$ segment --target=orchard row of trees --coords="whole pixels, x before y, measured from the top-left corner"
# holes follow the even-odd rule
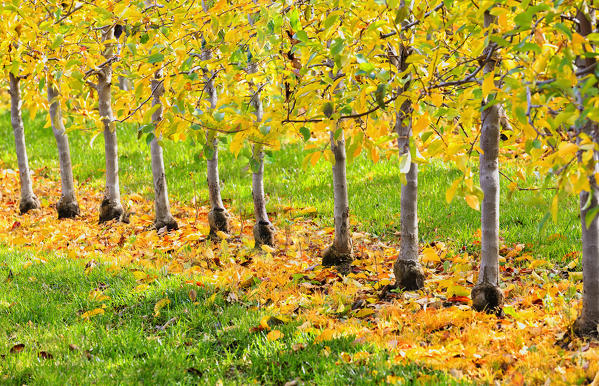
[[[236,156],[244,145],[252,146],[252,183],[256,223],[254,230],[256,245],[273,243],[274,228],[267,215],[263,184],[265,149],[277,150],[288,138],[301,137],[315,150],[306,161],[315,162],[322,156],[332,163],[335,231],[334,243],[323,253],[323,264],[347,267],[353,261],[345,162],[365,150],[376,163],[385,144],[397,140],[401,173],[401,245],[395,268],[396,286],[410,291],[423,288],[425,277],[418,260],[418,165],[434,157],[455,165],[462,173],[447,191],[446,198],[463,197],[470,206],[481,211],[481,260],[478,280],[472,291],[473,309],[496,312],[502,308],[503,296],[499,286],[499,167],[506,160],[518,158],[519,176],[537,172],[558,188],[549,212],[556,218],[560,199],[566,194],[580,194],[584,282],[583,310],[574,327],[579,334],[596,334],[599,321],[599,236],[597,182],[599,100],[597,84],[596,45],[599,40],[594,3],[587,1],[444,0],[436,4],[418,0],[321,0],[273,1],[269,0],[139,1],[2,1],[0,52],[5,78],[9,85],[11,110],[21,182],[21,213],[39,206],[29,175],[21,106],[47,106],[59,153],[63,195],[56,206],[61,219],[79,214],[70,162],[67,131],[91,129],[103,133],[105,141],[106,187],[99,218],[102,223],[123,216],[119,190],[117,128],[124,123],[135,123],[150,145],[155,193],[156,228],[177,229],[177,224],[170,212],[161,143],[193,138],[206,156],[211,209],[209,219],[211,233],[229,230],[229,215],[221,199],[218,172],[219,139],[231,135],[229,150]],[[474,181],[476,168],[479,172],[479,185]]]

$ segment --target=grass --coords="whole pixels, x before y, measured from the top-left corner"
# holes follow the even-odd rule
[[[0,384],[217,384],[222,381],[228,384],[281,384],[294,380],[318,384],[376,384],[391,380],[395,377],[405,384],[456,384],[447,375],[414,365],[404,366],[393,365],[388,353],[346,338],[316,343],[312,335],[298,328],[299,322],[294,321],[275,327],[285,334],[283,338],[271,341],[266,338],[266,332],[250,332],[251,328],[260,324],[262,313],[247,300],[227,301],[227,294],[184,282],[182,277],[151,273],[157,277],[146,291],[139,293],[134,289],[139,284],[131,270],[116,271],[101,263],[86,271],[86,262],[49,255],[37,255],[0,248]],[[347,363],[341,356],[364,351],[371,354],[367,363]],[[104,307],[106,313],[86,319],[81,316],[83,312]],[[156,302],[167,297],[171,302],[156,315],[154,309]],[[101,301],[90,297],[90,293],[99,288],[109,299]],[[192,290],[197,292],[195,301],[190,294]]]
[[[567,253],[580,250],[580,226],[576,198],[569,198],[560,202],[560,214],[557,224],[550,221],[543,222],[553,195],[553,191],[518,191],[511,193],[507,190],[508,179],[501,178],[501,235],[507,244],[526,243],[530,252],[537,257],[561,263]],[[386,239],[397,239],[400,206],[398,157],[373,163],[362,155],[348,165],[347,174],[352,222],[356,231],[373,233]],[[265,189],[270,198],[268,209],[275,212],[284,206],[303,207],[315,207],[318,212],[317,219],[324,226],[331,226],[333,206],[330,164],[322,160],[314,167],[302,168],[302,162],[306,153],[301,145],[289,145],[267,157]],[[456,249],[477,250],[472,245],[474,232],[480,227],[480,213],[468,207],[463,199],[454,199],[450,205],[445,200],[445,191],[460,173],[449,165],[433,162],[420,168],[419,194],[420,242],[444,241]],[[206,163],[203,158],[201,147],[188,140],[181,143],[164,142],[164,154],[171,200],[191,201],[196,196],[199,203],[207,203],[208,193],[205,182]],[[139,193],[150,199],[153,195],[149,154],[149,147],[143,139],[137,139],[135,127],[119,127],[120,177],[122,193]],[[223,196],[230,209],[247,218],[252,217],[251,176],[247,167],[249,151],[246,147],[237,159],[226,151],[221,151],[220,174],[223,184]],[[70,137],[74,174],[79,183],[90,184],[99,190],[103,189],[104,156],[102,135],[98,135],[92,144],[90,133],[71,132]],[[25,119],[28,152],[32,169],[47,168],[47,173],[59,179],[57,153],[51,129],[42,127],[46,118],[40,113],[35,120]],[[9,113],[0,116],[0,135],[8,140],[0,142],[0,163],[7,167],[17,168]],[[541,185],[533,176],[529,176],[529,185]],[[511,167],[502,165],[502,170],[510,177]]]

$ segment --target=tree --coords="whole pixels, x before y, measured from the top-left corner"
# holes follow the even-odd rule
[[[64,218],[73,218],[79,215],[79,206],[76,197],[75,192],[70,154],[69,142],[64,125],[61,110],[59,89],[52,78],[49,75],[47,81],[47,95],[49,106],[49,113],[52,129],[56,140],[58,151],[62,190],[61,197],[56,206],[59,219]]]
[[[337,133],[330,131],[330,136],[331,150],[334,155],[334,162],[332,167],[333,177],[334,209],[334,216],[335,234],[333,243],[323,252],[322,265],[329,266],[335,265],[340,267],[342,271],[349,271],[349,266],[353,260],[353,248],[349,223],[349,205],[346,174],[346,158],[345,139],[343,130],[337,130]]]
[[[255,224],[253,228],[253,233],[256,247],[263,245],[273,246],[275,229],[268,217],[266,209],[266,203],[263,184],[264,176],[264,156],[263,145],[255,143],[252,147],[252,195],[254,204]],[[263,117],[263,107],[260,92],[257,89],[252,97],[252,102],[254,106],[257,122],[261,122]]]
[[[574,325],[574,331],[580,335],[599,336],[599,219],[596,212],[599,207],[599,189],[595,173],[599,173],[599,154],[596,149],[599,139],[599,124],[585,116],[593,106],[589,100],[596,90],[591,91],[596,81],[596,75],[583,74],[578,76],[578,82],[576,90],[577,106],[581,114],[576,125],[575,129],[579,146],[589,142],[594,144],[593,157],[585,157],[584,150],[578,150],[578,160],[588,171],[588,188],[580,191],[580,216],[582,232],[583,297],[582,311]],[[586,37],[595,31],[595,24],[582,8],[578,8],[576,13],[575,20],[576,31],[582,36]],[[575,64],[579,71],[594,67],[597,60],[592,56],[586,56],[586,50],[576,58]]]
[[[155,206],[155,219],[154,223],[157,230],[161,230],[164,226],[168,230],[178,229],[178,224],[171,214],[167,188],[167,183],[165,173],[162,148],[159,142],[162,136],[159,134],[159,127],[163,118],[162,103],[161,98],[164,93],[164,87],[162,77],[162,70],[157,70],[154,78],[151,83],[151,90],[153,97],[152,105],[154,111],[152,115],[152,119],[154,126],[154,136],[150,143],[151,153],[151,160],[154,190],[155,194],[154,202]]]
[[[481,129],[480,142],[481,152],[479,160],[480,185],[484,195],[481,208],[481,260],[478,279],[472,291],[473,308],[480,311],[485,310],[495,312],[503,306],[503,294],[499,286],[499,176],[498,163],[500,128],[500,106],[488,95],[483,102],[483,109],[481,115]],[[495,71],[497,60],[494,52],[497,48],[496,43],[490,42],[484,52],[484,57],[488,58],[483,68],[483,75],[491,74]],[[492,28],[495,19],[487,9],[484,14],[484,28]]]
[[[25,142],[24,128],[21,109],[22,102],[21,98],[20,81],[20,75],[16,75],[11,72],[9,74],[9,83],[10,85],[9,92],[11,99],[11,122],[13,130],[19,170],[21,191],[21,197],[19,207],[20,213],[23,214],[33,209],[40,208],[40,203],[33,191],[32,186],[31,174],[29,169],[27,152]]]
[[[410,140],[412,140],[412,104],[410,99],[406,97],[396,114],[394,129],[397,134],[401,172],[405,172],[405,181],[401,188],[400,219],[401,227],[400,252],[394,264],[394,273],[396,280],[395,287],[407,290],[417,290],[424,287],[424,273],[418,259],[419,242],[418,231],[418,164],[412,161]],[[409,46],[400,43],[397,53],[390,44],[388,45],[390,61],[396,67],[398,74],[405,74],[409,68],[408,60],[411,50]],[[409,76],[406,76],[406,83],[397,93],[408,91],[410,85]],[[402,28],[406,26],[408,21],[402,21]],[[406,3],[402,2],[399,7],[404,8]]]
[[[115,36],[114,33],[115,25],[105,26],[102,36],[102,41],[106,42],[104,50],[102,54],[107,61],[100,65],[98,70],[90,70],[89,74],[93,74],[97,75],[97,84],[95,85],[98,95],[98,109],[104,126],[103,131],[105,143],[106,186],[103,199],[100,208],[99,222],[104,222],[116,219],[120,219],[124,212],[121,203],[120,196],[118,158],[118,149],[116,128],[116,124],[111,105],[112,67],[112,63],[119,58],[113,54]]]

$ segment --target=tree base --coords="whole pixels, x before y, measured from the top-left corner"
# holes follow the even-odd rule
[[[599,338],[599,320],[591,320],[585,319],[581,316],[579,316],[572,326],[572,330],[574,334],[580,337],[586,337]]]
[[[221,231],[225,233],[229,233],[230,229],[230,216],[226,209],[222,208],[214,208],[208,213],[208,217],[210,229],[210,236],[216,236],[217,232]]]
[[[422,267],[418,261],[410,260],[403,260],[397,259],[394,265],[394,272],[396,280],[395,287],[407,291],[414,291],[422,289],[424,286],[424,282],[425,276]]]
[[[58,215],[58,219],[70,218],[74,218],[80,214],[80,209],[77,200],[73,197],[67,199],[63,196],[58,202],[56,206]]]
[[[116,219],[120,221],[122,214],[123,216],[124,211],[120,203],[109,199],[108,198],[104,198],[101,204],[100,209],[99,222],[101,223]]]
[[[178,224],[175,219],[171,216],[169,215],[166,219],[156,220],[158,219],[155,220],[154,225],[157,231],[158,231],[163,228],[166,227],[167,231],[176,230],[178,229]]]
[[[34,195],[29,198],[24,200],[22,199],[19,205],[19,208],[20,214],[24,214],[31,210],[35,209],[39,209],[41,206],[39,201],[35,195]]]
[[[270,222],[266,221],[260,221],[254,225],[253,229],[253,233],[255,242],[255,247],[258,248],[262,245],[274,246],[274,240],[275,228]]]
[[[471,293],[472,303],[473,301],[472,308],[477,311],[484,311],[488,313],[494,313],[498,315],[502,314],[502,309],[504,298],[502,291],[498,286],[484,282],[474,285]]]
[[[322,266],[336,266],[339,272],[343,274],[348,274],[350,271],[351,264],[353,260],[353,256],[351,251],[348,253],[339,252],[334,244],[325,249],[322,256]]]

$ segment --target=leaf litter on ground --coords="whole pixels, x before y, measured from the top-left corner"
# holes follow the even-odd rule
[[[182,276],[192,285],[214,287],[224,292],[228,302],[243,302],[249,307],[260,308],[269,314],[251,332],[265,333],[268,340],[275,341],[284,335],[276,326],[293,320],[299,322],[298,330],[313,334],[316,343],[351,335],[359,343],[372,343],[391,352],[395,363],[416,363],[444,371],[454,377],[480,381],[506,380],[516,383],[545,383],[548,379],[557,383],[592,382],[599,372],[599,342],[574,339],[568,331],[581,306],[582,275],[575,271],[577,254],[568,257],[573,261],[563,267],[557,267],[545,260],[534,257],[526,244],[504,245],[501,251],[502,286],[506,299],[503,317],[473,311],[470,307],[470,291],[476,280],[478,257],[464,251],[451,250],[440,240],[421,247],[421,256],[426,275],[426,289],[416,292],[403,292],[392,289],[392,267],[398,251],[398,243],[389,243],[364,233],[354,232],[355,260],[348,275],[342,276],[333,268],[320,266],[320,253],[332,240],[332,228],[321,229],[309,216],[285,217],[285,231],[277,232],[275,248],[254,248],[251,223],[233,217],[231,232],[210,240],[207,219],[208,208],[173,203],[172,209],[180,230],[160,233],[153,229],[153,203],[136,194],[125,195],[123,199],[132,215],[129,224],[118,223],[98,224],[96,210],[102,194],[83,184],[77,186],[82,215],[76,219],[58,220],[51,198],[59,197],[60,184],[34,172],[35,193],[42,198],[42,208],[21,217],[17,211],[19,191],[18,172],[0,168],[0,183],[4,187],[0,199],[0,243],[11,247],[62,254],[69,258],[87,260],[86,273],[102,262],[114,270],[130,270],[137,281],[136,292],[148,291],[157,276],[151,272]],[[81,318],[91,318],[109,311],[101,307],[105,296],[100,288],[91,290],[89,297],[99,303],[97,308],[82,311]],[[340,356],[344,362],[368,363],[368,352]],[[154,304],[155,316],[170,303],[167,297]],[[195,290],[189,290],[189,297],[195,302]],[[297,207],[299,214],[314,212]],[[285,216],[296,209],[286,208]]]

